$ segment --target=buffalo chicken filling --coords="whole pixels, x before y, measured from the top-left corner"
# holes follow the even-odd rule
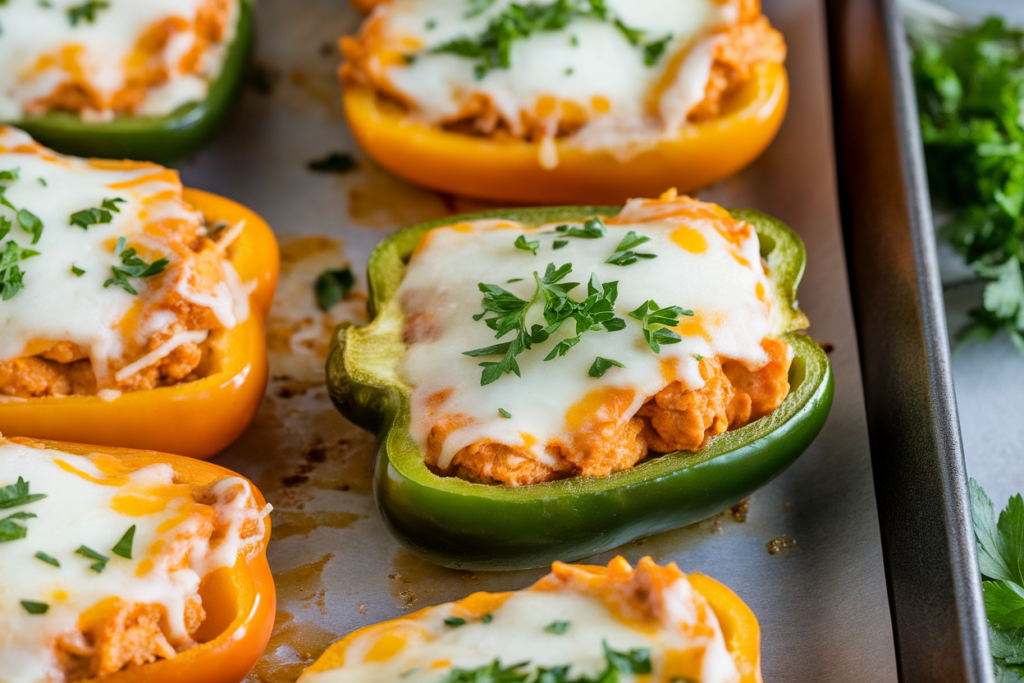
[[[428,465],[436,472],[478,482],[524,485],[577,476],[603,476],[629,468],[653,453],[700,450],[714,437],[774,412],[789,393],[790,346],[778,336],[776,310],[754,230],[716,206],[668,193],[659,200],[632,200],[616,218],[529,228],[510,221],[486,220],[433,229],[423,240],[409,264],[399,295],[404,311],[407,352],[399,370],[413,389],[410,429]]]

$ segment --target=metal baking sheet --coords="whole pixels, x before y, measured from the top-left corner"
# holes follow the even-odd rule
[[[985,682],[993,677],[969,502],[938,267],[905,29],[896,0],[832,0],[828,5],[836,139],[841,204],[859,340],[878,504],[901,679],[909,681]]]
[[[258,484],[276,508],[269,557],[277,582],[279,609],[272,641],[249,680],[271,683],[291,682],[331,641],[356,628],[480,590],[519,589],[538,579],[543,570],[508,573],[467,573],[438,568],[407,553],[392,540],[377,516],[369,489],[373,438],[346,422],[332,408],[323,385],[323,351],[332,323],[363,316],[359,295],[324,316],[313,305],[311,282],[323,268],[349,262],[360,275],[371,247],[393,229],[413,221],[479,208],[480,204],[415,188],[378,169],[357,149],[342,119],[335,70],[340,59],[334,41],[357,26],[360,16],[343,0],[260,0],[258,15],[257,71],[227,131],[206,150],[180,167],[186,184],[226,195],[255,209],[277,230],[285,258],[278,298],[268,325],[273,379],[256,423],[216,461],[243,473]],[[792,468],[751,498],[748,512],[727,513],[691,527],[628,544],[617,550],[633,561],[648,553],[660,562],[676,561],[684,571],[702,571],[728,584],[754,609],[762,625],[765,680],[776,682],[896,681],[896,666],[873,489],[859,366],[835,191],[823,7],[814,0],[764,0],[765,11],[787,38],[792,92],[789,115],[777,140],[753,166],[699,194],[727,206],[758,208],[780,217],[804,236],[810,257],[800,303],[812,321],[811,335],[830,347],[837,393],[831,416],[820,438]],[[360,162],[358,170],[341,175],[311,173],[306,163],[333,151],[352,152]],[[785,535],[796,544],[772,555],[766,544]]]

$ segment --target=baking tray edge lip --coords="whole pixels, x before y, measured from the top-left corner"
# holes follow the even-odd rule
[[[900,678],[909,681],[940,673],[929,669],[936,661],[922,650],[934,645],[921,641],[921,632],[941,632],[950,625],[913,623],[923,615],[934,617],[936,613],[908,603],[907,582],[936,580],[935,572],[917,571],[906,555],[907,532],[892,517],[907,512],[906,504],[922,491],[907,491],[907,482],[893,482],[885,473],[893,454],[880,440],[892,430],[885,408],[901,400],[879,396],[879,365],[900,365],[894,358],[878,357],[877,350],[889,344],[870,338],[877,327],[865,323],[865,294],[872,286],[864,280],[868,267],[861,255],[866,247],[857,218],[864,216],[850,202],[859,201],[887,202],[904,213],[883,229],[908,230],[909,246],[913,253],[914,309],[920,329],[919,360],[924,370],[915,378],[922,390],[932,443],[938,499],[927,502],[940,504],[949,576],[938,576],[937,597],[949,599],[948,613],[959,632],[957,640],[962,648],[953,669],[941,672],[941,680],[992,681],[993,676],[958,419],[921,138],[907,40],[897,0],[861,0],[827,0],[827,13],[837,178],[851,292],[853,296],[887,583]],[[856,177],[857,154],[847,154],[848,137],[857,127],[842,105],[856,95],[856,84],[847,71],[858,57],[848,58],[845,39],[864,41],[865,35],[853,35],[854,21],[850,12],[875,12],[869,21],[880,26],[883,35],[870,37],[882,43],[886,67],[880,75],[890,82],[878,82],[878,89],[891,88],[891,104],[885,96],[868,106],[892,106],[882,119],[890,117],[894,131],[886,131],[870,144],[891,144],[900,178],[888,198],[861,194],[871,184]],[[915,520],[912,515],[905,524],[934,524],[935,520]],[[871,68],[871,57],[862,57],[856,66]],[[878,279],[899,277],[892,272],[872,274]],[[893,376],[909,372],[907,367],[892,367]],[[919,452],[908,458],[929,457]],[[894,142],[886,133],[896,133]]]

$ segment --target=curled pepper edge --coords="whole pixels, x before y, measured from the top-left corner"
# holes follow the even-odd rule
[[[225,611],[232,619],[221,627],[215,637],[175,656],[99,677],[86,679],[81,683],[180,683],[184,681],[203,681],[207,683],[241,683],[262,654],[271,635],[276,611],[276,591],[265,552],[271,536],[271,522],[268,516],[263,519],[264,533],[256,548],[240,551],[234,566],[216,571],[204,578],[200,590],[209,619],[223,620]],[[96,454],[108,455],[140,467],[157,463],[169,464],[188,484],[201,485],[229,476],[245,479],[249,484],[258,509],[267,504],[261,492],[252,482],[227,468],[177,455],[147,450],[98,446],[58,441],[12,437],[6,440],[22,445],[85,456]],[[225,604],[220,598],[226,595],[232,598],[231,604]]]
[[[232,329],[221,332],[215,341],[214,372],[199,380],[123,394],[111,401],[93,395],[0,400],[0,432],[12,435],[158,450],[201,459],[210,458],[235,440],[255,417],[267,385],[268,369],[264,322],[274,296],[279,268],[278,244],[270,227],[256,213],[235,202],[207,192],[185,188],[184,200],[202,213],[208,220],[245,221],[245,226],[233,245],[231,261],[243,282],[257,282],[251,297],[249,318]]]
[[[207,96],[204,100],[183,105],[166,116],[156,117],[126,116],[103,122],[86,122],[78,115],[65,112],[51,112],[8,122],[30,134],[35,140],[60,153],[86,157],[145,160],[168,165],[197,151],[210,141],[224,126],[243,89],[246,68],[254,41],[255,25],[254,18],[255,0],[240,0],[239,15],[235,37],[230,45],[219,76],[210,86]]]
[[[559,164],[549,171],[540,166],[541,143],[516,140],[496,140],[452,132],[417,121],[396,104],[387,101],[368,85],[350,85],[343,90],[343,106],[352,134],[365,152],[384,168],[416,184],[439,191],[497,201],[524,204],[582,204],[623,201],[631,197],[656,196],[669,184],[685,193],[710,184],[747,166],[766,149],[780,128],[787,109],[789,92],[788,74],[781,64],[758,63],[753,66],[751,78],[726,98],[720,116],[683,125],[674,139],[664,140],[620,162],[609,149],[586,150],[567,140],[555,140]]]
[[[685,575],[694,590],[705,598],[715,615],[722,630],[727,649],[732,656],[741,674],[740,683],[762,683],[760,660],[760,643],[761,635],[758,621],[753,612],[737,594],[720,582],[703,574],[696,573]],[[383,622],[360,628],[332,644],[304,673],[320,673],[340,668],[344,663],[345,652],[351,643],[369,631],[379,628]],[[493,596],[499,600],[513,592],[495,594],[475,593],[454,603],[456,605],[477,601],[480,596]],[[577,569],[599,575],[608,570],[604,566],[576,565]],[[393,621],[415,620],[432,606],[398,618]]]
[[[488,212],[441,219],[405,228],[378,244],[368,264],[371,324],[363,327],[341,324],[335,332],[327,364],[328,390],[338,410],[357,425],[379,434],[374,468],[374,491],[378,509],[393,535],[411,552],[438,564],[459,569],[504,570],[543,566],[555,560],[575,561],[639,538],[700,521],[738,503],[786,469],[810,444],[824,425],[832,403],[833,379],[827,355],[812,339],[796,331],[780,334],[795,350],[791,381],[797,384],[775,412],[739,429],[714,437],[702,451],[666,453],[605,477],[582,479],[578,477],[521,487],[489,486],[434,474],[426,466],[408,431],[410,388],[397,376],[397,363],[406,349],[400,335],[404,318],[395,295],[404,275],[405,263],[424,234],[432,228],[459,222],[498,217],[534,225],[618,213],[619,207],[556,207]],[[796,291],[807,259],[802,239],[780,221],[754,210],[735,210],[731,214],[754,225],[763,242],[776,302],[787,311],[782,318],[787,329],[802,329],[808,321],[796,306]]]

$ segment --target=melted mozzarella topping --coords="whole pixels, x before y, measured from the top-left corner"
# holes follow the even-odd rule
[[[16,121],[24,117],[26,104],[49,95],[70,78],[85,80],[106,102],[128,85],[126,69],[138,61],[137,50],[149,30],[156,25],[177,25],[171,38],[156,55],[147,55],[147,67],[158,67],[166,73],[168,81],[147,90],[146,98],[135,113],[141,116],[165,116],[184,104],[205,100],[210,85],[220,74],[228,46],[234,38],[239,12],[238,0],[230,0],[231,10],[227,29],[221,41],[205,48],[197,72],[183,72],[183,60],[197,45],[196,31],[179,29],[196,21],[197,11],[209,0],[108,0],[94,11],[94,20],[80,19],[72,27],[68,10],[88,4],[80,0],[49,0],[46,4],[33,0],[10,0],[0,4],[0,78],[0,121]],[[86,112],[90,119],[108,119],[113,117],[113,110]]]
[[[609,14],[652,39],[671,36],[660,59],[649,67],[640,48],[633,46],[612,22],[587,17],[574,19],[562,30],[537,32],[512,44],[509,69],[494,68],[478,79],[475,73],[476,60],[450,54],[431,54],[431,50],[456,38],[476,38],[493,18],[508,10],[514,0],[497,0],[482,14],[466,18],[468,3],[443,0],[397,0],[378,6],[370,21],[377,21],[385,49],[417,56],[412,64],[401,63],[385,67],[386,76],[395,89],[417,105],[415,115],[433,125],[454,118],[475,92],[488,96],[506,120],[516,126],[523,111],[539,114],[536,104],[543,99],[571,102],[583,107],[593,121],[570,138],[583,147],[636,146],[642,139],[653,145],[660,136],[671,135],[685,122],[688,112],[702,101],[711,70],[714,39],[706,36],[715,29],[735,23],[738,12],[734,3],[709,0],[606,0]],[[679,52],[681,61],[671,58]]]
[[[192,260],[179,258],[182,246],[171,242],[176,225],[202,222],[202,216],[182,202],[178,174],[153,164],[120,164],[57,155],[35,144],[30,137],[17,129],[0,127],[0,171],[17,169],[18,180],[8,183],[3,196],[12,206],[33,212],[44,224],[40,240],[32,245],[33,236],[18,226],[16,210],[0,205],[0,219],[10,220],[14,226],[0,243],[1,250],[9,240],[39,253],[16,264],[23,273],[23,288],[8,300],[0,302],[0,362],[41,352],[33,347],[64,341],[74,342],[88,353],[100,385],[113,378],[108,364],[126,365],[123,355],[158,334],[175,335],[181,322],[171,309],[143,305],[165,298],[169,287],[174,297],[210,309],[223,328],[230,329],[248,317],[248,292],[227,260],[221,263],[225,278],[215,283],[195,272]],[[147,264],[166,256],[171,261],[163,275],[128,279],[139,295],[135,296],[118,286],[104,286],[121,260],[113,254],[119,237],[125,237],[127,246],[136,248]],[[122,198],[109,222],[90,225],[87,230],[69,223],[73,213],[101,206],[104,200]],[[174,349],[164,346],[162,354],[149,354],[153,363]],[[133,363],[134,373],[150,365]],[[72,272],[72,266],[85,271],[78,277]],[[177,338],[178,345],[197,338]]]
[[[472,421],[447,436],[437,466],[444,470],[459,450],[482,439],[524,449],[538,461],[557,467],[544,446],[581,426],[581,420],[598,412],[607,420],[629,420],[647,400],[676,379],[692,390],[704,386],[697,357],[722,357],[737,360],[756,370],[769,360],[760,343],[773,329],[770,283],[761,264],[757,234],[750,225],[739,223],[740,232],[721,233],[719,221],[685,212],[686,205],[632,200],[600,239],[565,238],[562,233],[548,234],[555,224],[532,229],[508,221],[486,220],[431,230],[410,263],[398,294],[413,329],[413,339],[399,369],[412,388],[410,431],[424,453],[430,428],[437,422],[435,394],[451,392],[443,404],[444,414],[469,416]],[[472,317],[481,311],[480,283],[495,284],[528,301],[536,289],[533,273],[543,274],[548,263],[572,265],[572,273],[562,281],[582,283],[569,296],[582,300],[592,273],[603,283],[619,282],[615,314],[626,321],[625,330],[588,332],[564,357],[543,361],[557,342],[574,334],[574,322],[566,322],[549,339],[516,357],[523,376],[504,375],[493,384],[481,386],[481,361],[499,361],[502,356],[468,357],[463,352],[510,340],[513,334],[496,340],[494,330]],[[651,298],[661,306],[679,306],[695,313],[680,318],[681,343],[662,345],[658,355],[645,343],[640,322],[628,315]],[[629,230],[651,239],[634,250],[658,255],[623,267],[605,263]],[[625,368],[610,367],[601,378],[587,374],[597,357],[618,360]],[[537,256],[512,246],[519,235],[541,242]],[[540,303],[531,308],[526,325],[543,323]],[[566,247],[553,251],[554,239],[567,239]],[[716,207],[692,201],[690,205],[721,211]],[[499,408],[511,414],[511,419],[500,416]]]
[[[247,480],[229,476],[215,483],[207,493],[213,508],[195,503],[188,485],[175,484],[175,472],[168,464],[154,464],[130,473],[113,472],[102,456],[86,457],[7,442],[0,443],[0,487],[14,484],[19,476],[29,483],[31,494],[46,493],[46,498],[0,512],[5,515],[22,511],[36,516],[19,522],[28,528],[26,538],[0,543],[0,679],[6,683],[36,683],[49,680],[58,667],[51,648],[56,638],[78,633],[80,614],[112,596],[133,603],[164,605],[171,639],[188,640],[184,618],[186,602],[196,597],[203,577],[218,568],[233,567],[241,552],[258,547],[266,526],[257,522],[258,536],[243,537],[265,513],[257,509]],[[135,525],[131,560],[111,552],[126,531]],[[111,559],[99,574],[89,568],[96,561],[75,553],[83,545]],[[29,614],[20,603],[24,600],[50,605],[45,614]],[[34,557],[40,551],[58,560],[59,568]],[[210,523],[225,532],[210,542]]]
[[[685,652],[695,663],[684,673],[696,683],[731,683],[739,680],[737,668],[725,645],[721,630],[713,611],[695,609],[695,593],[685,577],[661,589],[662,619],[637,621],[615,614],[602,599],[567,588],[551,591],[530,589],[513,593],[488,612],[492,618],[486,622],[468,613],[457,602],[427,609],[411,617],[371,627],[351,640],[345,649],[341,668],[302,675],[300,683],[376,683],[382,681],[408,681],[412,683],[438,683],[453,669],[473,670],[499,659],[502,667],[525,663],[520,673],[569,665],[568,680],[575,680],[583,676],[595,681],[607,667],[603,644],[620,653],[639,648],[649,650],[652,676],[620,675],[622,683],[642,680],[657,682],[677,680],[679,655]],[[452,628],[444,622],[452,617],[468,619],[466,624]],[[564,633],[553,633],[546,629],[556,622],[564,623]]]

